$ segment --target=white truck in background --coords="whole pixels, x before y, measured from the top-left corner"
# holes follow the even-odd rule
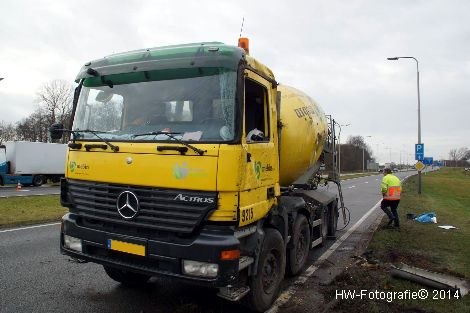
[[[0,145],[0,185],[12,184],[16,184],[40,186],[48,180],[55,182],[60,180],[61,177],[64,177],[65,167],[65,161],[67,145],[65,144],[18,141],[17,141],[5,142],[4,145]]]

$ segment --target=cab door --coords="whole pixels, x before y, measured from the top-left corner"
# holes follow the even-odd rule
[[[6,150],[5,146],[0,146],[0,174],[7,174],[7,169],[6,154]]]
[[[244,84],[244,104],[242,146],[246,157],[243,161],[245,165],[241,187],[240,198],[240,209],[239,224],[240,226],[249,224],[265,216],[267,212],[275,202],[275,190],[278,183],[279,172],[278,169],[278,154],[277,147],[275,143],[276,125],[275,121],[276,115],[275,102],[272,98],[272,90],[271,83],[261,77],[248,69],[245,73]]]

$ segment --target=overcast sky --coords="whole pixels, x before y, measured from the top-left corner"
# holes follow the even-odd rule
[[[339,123],[351,125],[343,128],[341,139],[343,143],[351,135],[373,136],[365,139],[381,162],[402,161],[411,163],[414,158],[414,145],[417,141],[417,108],[416,63],[411,59],[387,61],[386,57],[401,56],[415,56],[419,61],[421,93],[422,140],[425,144],[425,155],[444,159],[451,148],[470,147],[470,0],[422,1],[317,1],[233,1],[211,0],[187,1],[167,0],[85,1],[1,0],[0,5],[0,76],[5,78],[0,83],[0,121],[15,122],[29,115],[35,108],[35,94],[41,84],[56,79],[63,79],[72,82],[82,65],[88,61],[114,53],[143,48],[202,41],[218,41],[236,45],[239,36],[242,17],[246,17],[242,36],[250,37],[250,54],[271,68],[280,83],[293,86],[307,93],[319,102],[327,114],[331,114]]]

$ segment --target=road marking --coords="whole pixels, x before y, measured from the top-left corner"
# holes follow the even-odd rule
[[[288,289],[281,293],[271,308],[264,313],[276,313],[279,311],[279,307],[287,303],[297,290],[298,287],[304,284],[313,273],[317,270],[324,260],[326,260],[364,221],[371,213],[381,205],[382,199],[381,199],[359,220],[344,234],[326,251],[311,265],[307,268],[305,272],[300,275]],[[403,182],[413,175],[408,175],[401,181]]]
[[[347,188],[349,189],[357,187],[354,185],[349,187]]]
[[[60,223],[47,223],[49,224],[44,224],[31,226],[18,228],[4,230],[0,230],[0,233],[10,232],[14,231],[30,229],[43,227],[56,225],[60,225]]]
[[[295,293],[298,287],[306,282],[309,277],[317,270],[323,261],[330,257],[333,252],[355,231],[374,210],[378,208],[382,200],[380,200],[359,220],[351,227],[326,251],[310,266],[306,270],[303,274],[299,276],[296,280],[287,290],[280,294],[272,307],[264,313],[277,313],[280,306],[288,302]]]
[[[376,181],[380,180],[378,179],[377,177]]]
[[[365,184],[366,184],[370,183],[366,181]]]

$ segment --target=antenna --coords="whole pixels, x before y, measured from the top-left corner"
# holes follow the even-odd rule
[[[244,17],[243,17],[240,31],[240,35],[239,38],[241,38],[243,30],[244,22]]]
[[[244,18],[243,16],[240,32],[240,36],[238,42],[238,47],[243,48],[248,56],[249,53],[249,39],[247,38],[242,38],[243,29],[244,23]]]

